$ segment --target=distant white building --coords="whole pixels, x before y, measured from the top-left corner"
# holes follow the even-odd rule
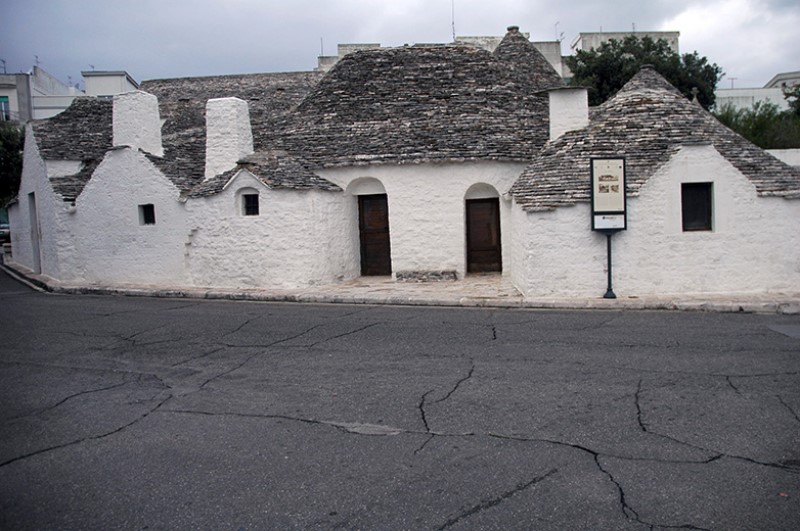
[[[125,71],[82,71],[81,73],[85,81],[85,94],[89,96],[94,96],[104,98],[110,98],[115,95],[135,91],[139,89],[139,84]]]
[[[571,48],[573,52],[580,50],[587,51],[593,50],[597,48],[602,44],[614,40],[621,41],[628,37],[633,36],[640,38],[648,37],[654,40],[665,40],[675,53],[680,53],[679,44],[679,40],[680,32],[674,31],[617,32],[604,32],[582,32],[575,38],[571,44]]]
[[[32,119],[40,119],[52,117],[67,108],[76,96],[83,94],[78,88],[63,83],[38,66],[34,66],[31,72],[27,73],[5,74],[0,74],[0,120],[26,122]]]
[[[732,106],[736,109],[746,109],[751,108],[758,103],[767,103],[776,105],[780,111],[784,111],[790,109],[784,94],[784,89],[800,83],[800,71],[777,73],[763,88],[743,88],[717,89],[715,106],[718,110],[728,105]]]
[[[34,66],[30,73],[0,74],[0,121],[14,121],[24,123],[29,121],[53,117],[67,109],[76,97],[85,95],[108,97],[138,89],[138,85],[125,71],[99,72],[82,72],[86,82],[86,93],[77,87],[65,84],[38,66]]]

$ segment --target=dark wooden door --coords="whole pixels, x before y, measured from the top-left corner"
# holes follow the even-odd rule
[[[494,198],[485,199],[467,200],[466,205],[467,231],[467,272],[487,272],[502,271],[502,260],[499,207],[499,198]]]
[[[386,194],[377,195],[365,195],[359,196],[359,218],[361,261],[361,275],[391,275],[391,260],[388,209],[388,203]]]

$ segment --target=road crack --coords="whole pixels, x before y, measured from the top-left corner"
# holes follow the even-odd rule
[[[198,386],[198,389],[201,389],[211,382],[229,374],[239,369],[255,358],[263,353],[263,351],[259,351],[252,355],[247,357],[240,363],[231,368],[220,373],[208,379]],[[322,325],[315,325],[303,331],[290,337],[284,338],[265,345],[259,348],[267,349],[302,336],[321,326]],[[225,345],[231,347],[235,347],[235,345]]]
[[[422,422],[425,428],[426,434],[431,432],[427,419],[425,408],[427,397],[434,390],[430,390],[423,394],[418,405],[418,410],[419,410]]]
[[[68,396],[62,399],[54,404],[34,410],[25,414],[4,419],[3,421],[6,422],[37,415],[54,409],[72,399],[89,394],[97,393],[121,387],[128,384],[128,380],[112,385],[100,388],[82,391]]]
[[[604,457],[625,460],[645,460],[664,463],[709,464],[719,460],[723,455],[719,454],[702,461],[676,461],[653,459],[631,459],[626,457],[611,455],[605,455],[590,448],[577,444],[541,438],[531,438],[499,434],[489,433],[489,437],[525,442],[543,443],[572,448],[588,454],[591,456],[598,470],[609,479],[617,491],[619,507],[626,519],[652,528],[686,529],[700,531],[711,531],[706,529],[688,524],[678,525],[660,524],[644,521],[628,501],[624,488],[620,481],[616,479],[612,473],[604,467],[600,459]]]
[[[431,437],[470,437],[476,435],[472,433],[453,433],[413,430],[383,425],[355,422],[348,422],[289,416],[290,415],[257,413],[221,412],[214,412],[198,410],[178,409],[167,409],[159,413],[185,414],[207,416],[217,416],[273,420],[285,420],[308,424],[332,427],[345,433],[366,436],[391,436],[403,434],[416,435],[426,435]]]
[[[482,502],[472,507],[460,514],[449,520],[439,527],[437,531],[442,531],[469,517],[491,508],[532,487],[558,472],[558,469],[553,468],[543,475],[538,476],[527,482],[519,484],[514,488],[494,498]]]
[[[354,334],[378,325],[383,323],[377,322],[347,332],[324,339],[314,343],[307,346],[307,348],[312,348],[320,344],[340,338],[348,336]]]
[[[776,395],[781,404],[786,408],[795,419],[796,421],[800,422],[800,417],[796,411],[787,403],[786,403],[780,395]]]
[[[101,434],[85,437],[65,443],[49,447],[25,454],[0,462],[0,468],[19,461],[56,450],[80,444],[89,441],[102,439],[121,432],[126,429],[140,422],[159,409],[169,400],[174,396],[170,394],[152,408],[132,421],[113,430]]]
[[[737,395],[742,396],[742,395],[738,387],[734,384],[732,380],[733,376],[726,376],[725,378],[727,383],[734,391]]]
[[[448,399],[457,391],[461,384],[467,381],[472,378],[475,369],[475,365],[474,360],[470,360],[471,366],[466,376],[458,380],[453,387],[444,397],[440,399],[435,401],[434,403],[439,403],[443,402]]]
[[[637,413],[637,422],[642,432],[647,433],[648,430],[642,419],[642,411],[640,401],[641,390],[642,384],[642,380],[640,379],[637,385],[637,389],[634,395],[635,404]]]

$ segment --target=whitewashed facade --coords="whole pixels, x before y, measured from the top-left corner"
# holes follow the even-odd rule
[[[22,187],[11,210],[13,266],[71,285],[231,288],[290,288],[337,283],[363,275],[370,233],[363,198],[384,198],[388,209],[382,252],[388,253],[388,270],[396,279],[463,278],[483,259],[469,232],[484,222],[493,226],[490,270],[503,272],[525,296],[601,296],[606,282],[606,236],[590,229],[589,162],[593,156],[622,156],[628,169],[628,230],[613,235],[614,287],[619,296],[700,293],[800,293],[800,173],[728,131],[695,104],[684,99],[654,71],[643,71],[615,98],[589,116],[585,91],[560,88],[549,95],[533,94],[527,83],[553,84],[558,75],[513,28],[495,52],[459,47],[366,50],[343,59],[326,77],[284,74],[144,82],[155,94],[138,91],[108,101],[80,99],[60,117],[28,126]],[[681,185],[693,182],[707,183],[714,195],[709,230],[687,231],[682,227]],[[490,205],[492,218],[471,217],[475,203]],[[512,70],[502,84],[494,78],[516,60],[527,66]],[[414,69],[422,79],[394,72],[397,63]],[[469,73],[466,80],[450,75],[454,71]]]

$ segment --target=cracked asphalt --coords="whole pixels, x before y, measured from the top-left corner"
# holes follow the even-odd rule
[[[787,530],[800,528],[800,316],[674,312],[554,311],[285,304],[42,294],[0,275],[0,426],[0,529],[397,529]]]

